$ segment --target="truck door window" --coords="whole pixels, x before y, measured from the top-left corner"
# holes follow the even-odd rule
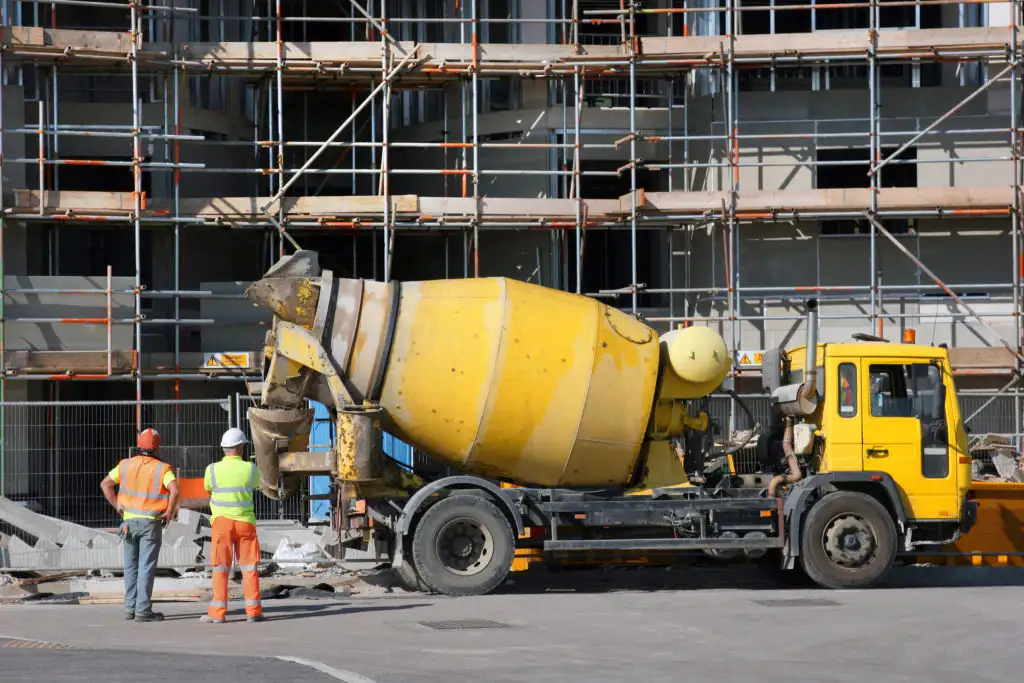
[[[921,425],[922,475],[929,478],[944,478],[949,475],[949,462],[945,405],[940,405],[942,376],[939,366],[928,363],[886,365],[872,364],[869,370],[871,413],[873,417],[906,417],[918,419]]]
[[[857,413],[856,400],[856,366],[852,363],[841,363],[838,368],[839,380],[839,415],[842,417],[855,417]]]

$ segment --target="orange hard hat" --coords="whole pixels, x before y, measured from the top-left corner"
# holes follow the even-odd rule
[[[148,428],[139,433],[137,440],[137,446],[141,451],[154,452],[160,447],[162,442],[159,434],[154,428]]]

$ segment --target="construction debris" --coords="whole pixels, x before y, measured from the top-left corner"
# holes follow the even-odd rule
[[[1024,483],[1024,463],[1016,445],[1008,437],[994,434],[985,434],[972,437],[969,446],[969,451],[972,457],[972,479],[976,481],[983,481]]]
[[[89,570],[74,570],[70,571],[48,573],[38,576],[15,579],[18,586],[22,587],[47,583],[75,577],[85,576],[89,574]]]
[[[210,599],[210,592],[193,591],[155,591],[152,596],[152,602],[197,602]],[[125,599],[123,593],[110,592],[112,593],[90,593],[78,598],[78,604],[122,604]]]
[[[0,534],[0,569],[66,571],[82,569],[121,569],[123,553],[120,539],[117,534],[71,523],[31,511],[18,503],[5,498],[0,498],[0,520],[12,530],[10,534]],[[158,568],[190,567],[203,564],[203,546],[201,542],[202,514],[188,510],[182,510],[177,521],[171,523],[164,529],[164,538],[158,561]]]
[[[992,462],[998,473],[1001,481],[1014,482],[1024,482],[1024,473],[1022,473],[1019,460],[1015,457],[1002,453],[997,453],[992,456]]]
[[[329,584],[323,583],[311,587],[303,586],[279,585],[273,586],[260,592],[262,600],[278,599],[337,600],[351,596],[353,592],[344,587],[338,589]]]
[[[280,567],[291,567],[302,566],[329,561],[327,556],[319,545],[310,542],[302,543],[293,542],[286,538],[282,538],[271,559]]]
[[[67,572],[83,570],[121,571],[123,565],[123,551],[121,541],[117,533],[87,527],[41,514],[20,503],[0,497],[0,551],[0,570]],[[202,571],[208,566],[211,532],[210,516],[193,510],[180,509],[176,520],[165,526],[157,568],[177,572]],[[331,561],[320,545],[318,532],[288,521],[256,525],[263,562],[272,561],[275,553],[282,548],[301,547],[301,555],[315,558],[315,562],[330,565]],[[310,568],[307,560],[298,562],[302,568]]]

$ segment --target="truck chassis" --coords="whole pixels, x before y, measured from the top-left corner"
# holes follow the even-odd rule
[[[448,477],[429,483],[405,501],[374,499],[365,501],[365,513],[342,520],[350,543],[345,556],[358,556],[361,548],[377,547],[375,560],[390,559],[393,568],[410,585],[454,596],[488,593],[505,581],[517,547],[541,548],[546,554],[586,551],[703,551],[712,556],[744,554],[778,570],[802,570],[816,583],[827,588],[853,588],[871,585],[891,566],[900,550],[908,551],[930,541],[914,541],[894,483],[887,473],[857,472],[836,475],[814,475],[789,488],[780,498],[766,498],[758,488],[727,488],[712,490],[702,487],[655,489],[650,496],[626,496],[623,491],[528,488],[504,488],[472,475]],[[935,545],[950,539],[935,539]]]

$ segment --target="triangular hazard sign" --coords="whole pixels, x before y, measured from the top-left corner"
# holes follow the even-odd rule
[[[206,367],[218,367],[219,365],[215,356],[211,356],[206,363]]]
[[[740,359],[739,363],[742,364],[750,364],[750,360],[747,354],[743,354]]]

